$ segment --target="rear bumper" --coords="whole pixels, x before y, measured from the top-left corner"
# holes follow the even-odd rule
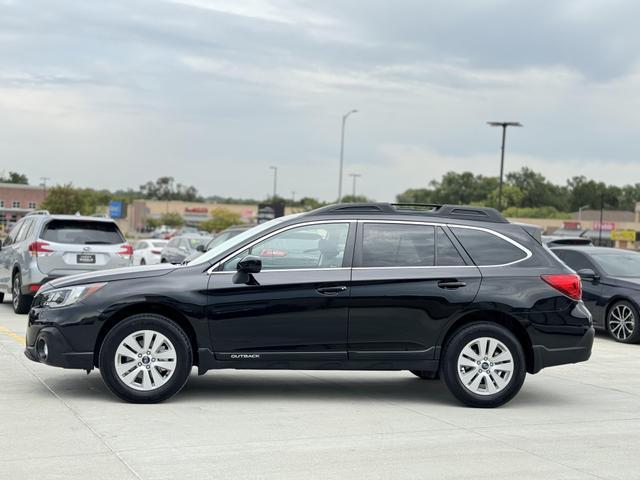
[[[58,328],[53,326],[37,327],[39,326],[30,326],[27,332],[27,345],[24,352],[26,357],[35,362],[65,368],[90,370],[94,368],[94,357],[93,352],[80,352],[74,351]],[[43,355],[43,347],[46,344],[47,355]]]
[[[542,345],[533,345],[533,368],[531,373],[537,373],[543,368],[565,364],[576,363],[586,361],[590,358],[595,334],[594,328],[590,326],[575,345],[559,348],[548,348]]]

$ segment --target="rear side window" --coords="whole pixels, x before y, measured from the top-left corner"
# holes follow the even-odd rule
[[[436,238],[437,251],[436,256],[436,264],[439,266],[464,266],[466,263],[442,228],[438,227],[437,229]]]
[[[493,234],[486,231],[467,228],[452,227],[451,229],[454,233],[466,251],[476,264],[480,266],[502,265],[524,259],[527,255],[525,251],[513,244]]]
[[[83,220],[52,220],[47,224],[41,237],[44,240],[56,243],[74,244],[97,245],[103,244],[108,245],[124,243],[124,239],[115,223],[107,222],[95,222]]]
[[[434,226],[401,224],[382,224],[368,223],[364,225],[362,245],[362,267],[398,267],[421,266],[433,266],[435,258]]]

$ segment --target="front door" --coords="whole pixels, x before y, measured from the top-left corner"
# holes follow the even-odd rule
[[[415,223],[385,222],[362,222],[358,227],[351,291],[349,328],[349,359],[354,360],[432,360],[440,333],[447,322],[466,305],[472,302],[480,286],[481,278],[479,270],[464,253],[456,248],[455,240],[447,229],[440,226]]]
[[[210,276],[208,287],[208,316],[213,347],[218,360],[252,361],[259,360],[346,360],[348,305],[350,290],[350,270],[356,226],[347,221],[331,222],[319,222],[285,228],[254,242],[228,258]],[[238,261],[248,255],[261,257],[263,267],[261,272],[253,275],[254,283],[237,285],[232,280]]]

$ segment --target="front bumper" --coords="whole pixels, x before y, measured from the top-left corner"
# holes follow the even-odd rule
[[[72,369],[81,369],[90,370],[94,368],[94,357],[93,352],[81,352],[73,351],[71,347],[58,328],[51,326],[39,328],[37,332],[29,331],[27,337],[27,345],[24,352],[26,357],[35,362],[43,363],[48,365]],[[46,357],[44,354],[44,346],[46,343]]]
[[[593,327],[589,327],[576,344],[571,346],[558,348],[549,348],[542,345],[533,345],[533,368],[531,373],[537,373],[543,368],[565,364],[576,363],[586,361],[590,358],[595,335],[595,331]]]

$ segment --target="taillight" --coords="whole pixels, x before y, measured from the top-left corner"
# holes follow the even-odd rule
[[[49,244],[47,242],[39,241],[35,241],[28,245],[28,250],[33,257],[43,256],[47,256],[54,252],[49,248]]]
[[[133,253],[133,248],[130,244],[126,244],[121,247],[121,249],[117,253],[124,258],[129,258]]]
[[[540,276],[546,283],[567,296],[575,300],[580,300],[582,295],[582,286],[580,277],[576,274],[547,274]]]
[[[159,254],[157,255],[161,254],[161,250],[159,249],[155,250],[151,250],[151,253],[155,254]]]

